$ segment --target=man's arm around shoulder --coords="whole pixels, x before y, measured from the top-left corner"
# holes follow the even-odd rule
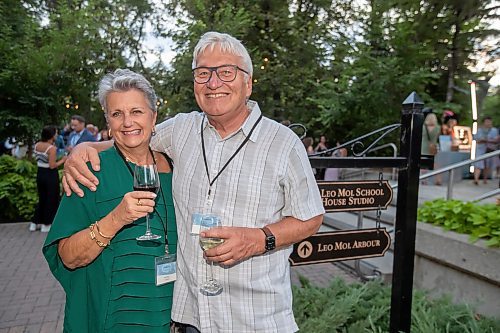
[[[111,147],[114,143],[111,139],[110,141],[94,142],[85,142],[74,147],[64,165],[62,182],[64,190],[67,196],[70,196],[72,191],[82,198],[83,192],[78,185],[79,183],[93,191],[95,191],[98,184],[98,180],[95,176],[89,169],[86,163],[90,161],[93,171],[100,171],[100,162],[98,154],[99,152]]]

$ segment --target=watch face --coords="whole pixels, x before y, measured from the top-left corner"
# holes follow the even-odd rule
[[[268,236],[270,237],[266,237],[266,250],[270,251],[275,249],[275,237],[273,236]]]

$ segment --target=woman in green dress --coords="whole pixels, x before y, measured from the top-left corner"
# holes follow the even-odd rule
[[[86,191],[83,197],[75,195],[63,198],[43,248],[43,253],[53,274],[62,285],[66,293],[64,332],[169,332],[170,315],[175,274],[175,255],[177,240],[173,202],[171,194],[171,164],[166,156],[152,152],[149,148],[150,136],[155,135],[154,128],[156,120],[156,96],[149,82],[141,75],[128,70],[117,70],[102,79],[99,88],[99,100],[104,110],[109,130],[115,141],[114,146],[100,153],[100,172],[94,172],[100,183],[95,192]],[[157,195],[151,192],[133,190],[133,172],[135,165],[156,164],[160,177],[160,190]],[[149,213],[152,232],[162,236],[159,240],[142,242],[135,239],[146,232],[145,217]]]

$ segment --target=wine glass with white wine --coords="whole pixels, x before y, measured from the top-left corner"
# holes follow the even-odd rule
[[[223,289],[222,285],[213,277],[213,262],[210,262],[210,278],[203,283],[200,287],[200,292],[206,295],[211,296],[217,295],[221,293]],[[200,227],[200,232],[208,230],[212,228],[219,227],[221,226],[221,220],[219,216],[212,214],[201,214],[199,221]],[[224,239],[219,238],[207,237],[201,237],[200,235],[199,240],[201,246],[204,251],[215,247],[223,243]]]

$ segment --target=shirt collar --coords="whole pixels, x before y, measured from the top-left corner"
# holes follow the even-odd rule
[[[255,123],[261,115],[262,113],[259,107],[257,102],[250,99],[247,103],[247,107],[250,113],[249,115],[239,130],[235,131],[234,134],[227,137],[228,138],[232,137],[233,135],[237,133],[241,130],[245,136],[249,136],[248,135]],[[259,123],[253,132],[249,140],[255,142],[257,139],[261,127],[261,123]],[[202,118],[203,124],[203,130],[205,130],[207,126],[214,128],[209,123],[207,117]],[[200,133],[200,129],[198,126],[198,134]],[[204,113],[199,113],[203,117]]]

